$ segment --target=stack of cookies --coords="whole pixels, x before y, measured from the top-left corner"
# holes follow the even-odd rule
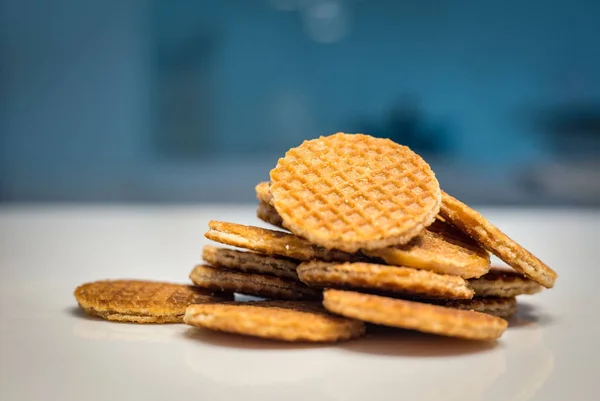
[[[185,313],[177,315],[187,324],[215,330],[287,341],[341,341],[364,335],[368,323],[475,340],[494,340],[500,337],[508,326],[507,319],[517,311],[516,295],[536,293],[553,286],[557,276],[555,272],[468,206],[442,191],[431,167],[413,151],[392,141],[361,134],[336,134],[307,141],[289,150],[270,173],[270,181],[256,185],[258,204],[257,216],[277,230],[211,220],[206,237],[227,247],[208,245],[203,250],[204,263],[195,267],[190,275],[193,291],[203,291],[201,300],[186,299]],[[237,302],[227,299],[231,293],[251,295],[265,300]],[[490,267],[490,251],[514,269]]]

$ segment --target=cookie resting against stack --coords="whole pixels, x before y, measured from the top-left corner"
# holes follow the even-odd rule
[[[203,262],[194,267],[189,276],[194,286],[140,281],[106,281],[86,284],[75,291],[76,299],[84,310],[106,319],[144,323],[181,322],[206,329],[284,341],[335,342],[357,338],[368,332],[368,323],[472,340],[496,340],[506,331],[509,318],[517,312],[517,297],[553,287],[557,276],[554,271],[474,210],[441,190],[435,174],[422,158],[407,147],[389,140],[362,134],[336,134],[305,141],[288,151],[270,172],[270,180],[256,184],[257,217],[275,228],[271,229],[214,220],[210,222],[205,237],[226,246],[205,245],[202,255]],[[490,253],[497,256],[513,269],[491,267]],[[233,292],[266,299],[256,301],[233,301]]]

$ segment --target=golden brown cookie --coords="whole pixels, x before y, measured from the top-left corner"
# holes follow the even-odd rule
[[[294,342],[334,342],[347,340],[362,336],[365,331],[364,323],[353,319],[348,319],[330,314],[318,303],[283,301],[257,301],[253,302],[217,303],[194,306],[187,309],[185,316],[185,324],[220,331],[275,340]]]
[[[283,279],[278,277],[247,273],[203,265],[197,265],[190,274],[190,278],[195,285],[213,290],[218,290],[235,292],[243,294],[275,299],[297,300],[304,299],[319,299],[321,295],[320,292],[308,287],[301,283],[296,281]]]
[[[387,264],[434,271],[438,273],[455,275],[465,278],[479,277],[488,272],[490,264],[490,257],[487,251],[480,247],[477,243],[454,227],[441,221],[436,221],[421,234],[411,240],[408,244],[371,251],[364,251],[366,255],[383,259]]]
[[[208,239],[228,245],[248,249],[261,253],[286,257],[298,260],[310,260],[315,259],[344,261],[355,260],[361,257],[360,255],[355,255],[336,250],[328,250],[322,247],[312,244],[301,238],[289,233],[261,228],[257,227],[225,222],[211,221],[209,224],[209,230],[205,235]]]
[[[542,285],[548,288],[553,287],[557,277],[557,273],[524,248],[510,238],[499,229],[487,220],[479,213],[460,201],[443,192],[442,203],[440,213],[444,218],[477,241],[494,254],[516,270]]]
[[[277,227],[284,229],[283,222],[281,218],[277,212],[274,207],[269,204],[264,202],[260,202],[257,208],[257,217],[262,220]]]
[[[256,196],[258,200],[262,203],[272,204],[271,203],[272,197],[270,191],[270,182],[259,182],[261,183],[257,184],[255,188],[256,192]]]
[[[319,261],[312,261],[299,264],[297,270],[299,277],[307,285],[320,288],[342,288],[365,289],[376,291],[392,292],[410,295],[445,298],[470,299],[474,293],[465,280],[456,276],[442,275],[429,271],[409,268],[368,263],[334,263]]]
[[[470,285],[474,290],[477,297],[512,297],[527,294],[534,294],[543,290],[543,286],[517,272],[506,269],[494,267],[485,275],[476,279],[469,280]]]
[[[492,315],[507,319],[514,315],[517,311],[517,301],[515,297],[485,297],[484,298],[478,297],[468,300],[450,300],[443,303],[444,306],[463,310],[469,310]]]
[[[355,252],[361,249],[377,249],[407,243],[433,222],[438,212],[441,200],[441,194],[438,182],[429,165],[418,155],[405,146],[400,145],[388,139],[376,138],[368,135],[339,133],[325,137],[304,141],[300,146],[290,149],[270,173],[270,192],[273,198],[271,202],[283,220],[284,226],[297,235],[326,248]]]
[[[141,323],[181,323],[187,306],[195,303],[224,301],[232,298],[232,294],[222,294],[216,295],[205,289],[188,285],[140,280],[104,280],[84,284],[76,288],[74,295],[80,307],[89,314],[113,321]]]
[[[354,292],[335,290],[325,290],[323,304],[327,310],[343,316],[377,324],[421,331],[429,333],[475,340],[493,340],[499,338],[505,330],[508,324],[506,320],[487,314],[435,305]]]
[[[251,273],[270,275],[293,280],[299,280],[295,269],[300,262],[286,258],[236,250],[216,247],[208,245],[203,248],[203,260],[211,265]]]

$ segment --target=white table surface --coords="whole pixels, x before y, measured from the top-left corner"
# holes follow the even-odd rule
[[[333,346],[288,345],[208,332],[183,325],[136,325],[113,323],[85,317],[78,311],[72,292],[82,282],[106,278],[142,278],[185,282],[192,267],[199,259],[209,218],[261,225],[254,215],[254,206],[220,206],[183,207],[67,206],[28,207],[8,206],[0,208],[0,400],[143,400],[188,399],[213,400],[487,400],[536,400],[555,401],[596,400],[600,368],[600,267],[596,256],[600,247],[600,212],[587,210],[482,209],[489,218],[559,272],[556,288],[532,297],[522,297],[520,314],[502,338],[493,346],[407,332],[387,333]]]

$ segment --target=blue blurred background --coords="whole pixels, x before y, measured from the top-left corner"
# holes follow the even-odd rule
[[[254,184],[267,178],[278,157],[304,139],[337,132],[363,132],[391,138],[416,150],[432,165],[444,189],[468,202],[483,204],[564,205],[600,206],[600,2],[591,0],[472,1],[460,0],[278,0],[166,1],[0,0],[0,202],[254,202]]]

